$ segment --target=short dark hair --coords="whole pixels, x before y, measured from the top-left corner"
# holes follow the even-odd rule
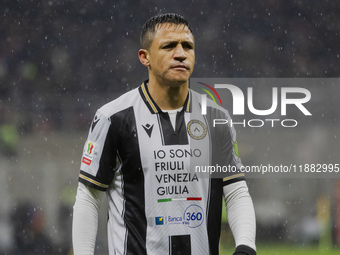
[[[142,49],[149,49],[151,45],[153,38],[154,33],[155,35],[156,27],[161,24],[168,23],[186,26],[190,31],[192,34],[192,30],[188,22],[185,18],[180,15],[173,13],[167,13],[163,14],[160,14],[152,17],[143,25],[140,37],[140,45]]]

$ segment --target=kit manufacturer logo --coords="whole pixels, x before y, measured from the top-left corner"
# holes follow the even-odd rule
[[[154,125],[147,124],[144,126],[143,124],[142,126],[148,135],[150,138],[151,136],[151,135],[153,128]]]

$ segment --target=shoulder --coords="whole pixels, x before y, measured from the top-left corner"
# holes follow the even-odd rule
[[[96,115],[100,114],[108,118],[130,107],[133,107],[140,98],[139,92],[138,89],[139,87],[136,88],[131,90],[123,94],[119,97],[104,105],[98,109]]]
[[[219,118],[224,117],[228,119],[230,119],[230,115],[227,109],[217,104],[212,100],[209,98],[208,97],[206,101],[207,113],[208,117],[214,117],[216,118],[221,117]],[[193,104],[199,105],[199,109],[200,109],[205,106],[202,106],[202,94],[199,93],[191,89],[190,90]]]

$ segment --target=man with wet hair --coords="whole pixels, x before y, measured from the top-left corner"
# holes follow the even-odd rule
[[[81,163],[78,188],[73,217],[73,246],[75,255],[94,254],[98,220],[98,212],[103,193],[106,192],[109,204],[108,235],[109,254],[148,254],[163,255],[218,254],[221,228],[222,196],[225,200],[229,222],[236,244],[235,255],[256,255],[255,236],[255,215],[252,200],[249,194],[237,148],[235,130],[229,126],[213,128],[211,120],[215,118],[229,118],[228,112],[221,107],[208,102],[206,116],[201,115],[200,95],[189,89],[189,79],[194,69],[195,57],[195,44],[193,34],[187,21],[178,14],[162,14],[151,18],[143,26],[140,39],[141,47],[138,53],[139,60],[148,70],[149,78],[136,88],[100,108],[95,114],[84,148]],[[218,175],[196,172],[194,166],[217,165],[232,166],[237,172]]]
[[[166,14],[158,15],[151,18],[146,22],[142,28],[141,34],[140,37],[140,45],[142,49],[146,49],[149,50],[154,36],[157,29],[158,28],[164,24],[181,26],[183,28],[188,28],[192,34],[192,31],[187,20],[183,17],[182,16],[170,13]]]

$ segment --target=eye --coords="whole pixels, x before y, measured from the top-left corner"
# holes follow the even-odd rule
[[[175,47],[176,45],[176,43],[168,43],[164,45],[163,45],[162,49],[171,49]]]
[[[193,44],[192,44],[188,42],[183,42],[182,45],[183,48],[186,49],[193,49],[194,48]]]

